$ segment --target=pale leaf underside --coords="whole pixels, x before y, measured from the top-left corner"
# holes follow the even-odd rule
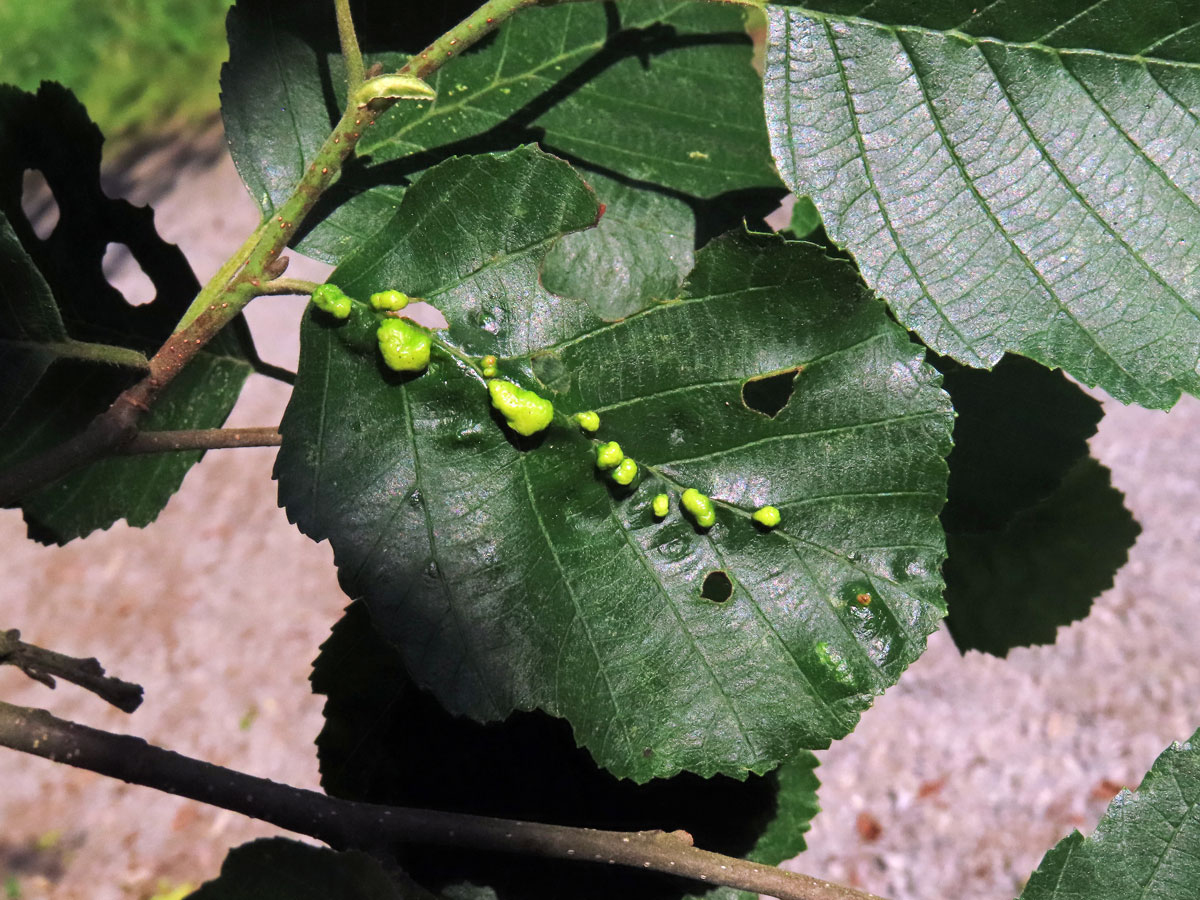
[[[1119,32],[1123,12],[1150,19],[1169,4],[1149,3],[1138,9],[1123,0],[1093,4],[1018,42],[954,31],[985,27],[972,17],[936,29],[894,21],[907,13],[892,2],[873,3],[854,16],[804,9],[771,9],[765,103],[775,158],[789,188],[814,197],[830,236],[853,252],[869,284],[890,302],[900,319],[933,348],[971,365],[991,366],[1012,349],[1104,389],[1123,401],[1168,408],[1182,391],[1200,391],[1200,277],[1200,63],[1164,55],[1186,44],[1179,36],[1198,27],[1181,12],[1137,50],[1058,46],[1087,15]],[[1027,14],[1052,18],[1059,2]]]

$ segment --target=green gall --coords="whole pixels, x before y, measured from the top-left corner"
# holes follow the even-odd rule
[[[353,300],[348,296],[336,285],[329,283],[318,285],[313,291],[311,297],[312,302],[321,310],[339,319],[346,319],[350,314]]]
[[[596,464],[598,468],[604,470],[616,467],[623,461],[624,455],[619,443],[613,441],[602,444],[596,448]]]
[[[420,372],[427,368],[430,358],[431,342],[429,333],[406,319],[388,318],[380,324],[376,333],[380,351],[387,366],[395,371],[408,372]]]
[[[377,99],[400,99],[431,100],[436,98],[436,91],[428,84],[415,76],[394,74],[385,74],[366,81],[354,92],[353,99],[356,105],[361,106]]]
[[[553,419],[553,404],[549,401],[504,379],[494,379],[487,382],[492,404],[504,417],[507,425],[515,432],[524,436],[530,436],[545,429]]]
[[[575,420],[582,430],[589,432],[593,432],[597,431],[600,425],[600,417],[595,411],[585,411],[575,415]]]
[[[664,493],[660,493],[653,498],[652,505],[652,509],[654,516],[660,519],[666,517],[669,511],[669,505],[670,501],[668,495]]]
[[[775,506],[766,505],[755,511],[752,515],[753,520],[768,528],[773,528],[781,523],[781,513]]]
[[[493,378],[497,373],[498,360],[495,356],[490,354],[484,356],[481,361],[482,371],[483,376],[487,378]]]
[[[844,685],[852,686],[854,682],[854,675],[846,659],[834,648],[828,642],[822,641],[815,646],[815,653],[818,660],[835,679]]]
[[[409,295],[397,290],[386,290],[370,295],[369,302],[374,309],[384,311],[397,311],[406,307],[410,301]]]
[[[625,457],[610,474],[613,481],[621,485],[626,486],[632,483],[637,476],[638,470],[636,462],[630,458]]]
[[[716,521],[715,509],[711,499],[694,488],[689,488],[682,493],[681,504],[685,510],[692,515],[699,526],[705,528],[711,527]]]

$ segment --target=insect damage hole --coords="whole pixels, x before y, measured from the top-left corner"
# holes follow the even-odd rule
[[[733,589],[733,584],[727,573],[721,570],[716,570],[707,574],[702,585],[701,598],[720,603],[728,601],[732,595]]]
[[[52,234],[60,219],[60,210],[55,197],[43,173],[36,169],[29,169],[23,173],[21,203],[22,211],[37,237],[41,240],[45,240]]]
[[[122,294],[127,302],[132,306],[144,305],[154,300],[157,293],[155,286],[134,257],[129,247],[121,242],[110,242],[106,248],[102,263],[102,271],[109,284]]]
[[[788,404],[794,392],[795,380],[800,371],[800,367],[794,367],[780,372],[751,378],[743,383],[741,394],[743,404],[747,408],[774,419]]]

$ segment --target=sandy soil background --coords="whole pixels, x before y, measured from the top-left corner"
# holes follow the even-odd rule
[[[1192,607],[1200,573],[1196,552],[1200,535],[1200,402],[1187,398],[1169,415],[1110,404],[1093,447],[1145,529],[1115,587],[1098,600],[1089,619],[1062,632],[1056,646],[1014,651],[1008,660],[958,652],[944,632],[933,635],[928,652],[866,716],[856,733],[821,755],[822,808],[796,869],[854,884],[896,900],[1012,898],[1048,848],[1073,828],[1091,829],[1120,785],[1135,785],[1163,747],[1200,727],[1200,665]],[[58,550],[27,542],[19,512],[1,512],[0,626],[21,628],[24,639],[73,654],[99,656],[112,673],[145,685],[148,700],[132,718],[66,684],[53,694],[11,669],[0,669],[0,695],[11,702],[48,707],[62,717],[141,736],[178,751],[300,786],[318,786],[313,739],[320,728],[321,699],[308,692],[309,664],[346,602],[337,586],[329,548],[302,537],[276,507],[270,448],[211,452],[154,526],[140,532],[120,525]],[[10,896],[71,900],[140,900],[215,876],[227,848],[275,830],[218,810],[5,751],[0,752],[0,873]],[[235,174],[217,131],[198,140],[160,150],[113,181],[110,190],[156,206],[162,233],[182,246],[202,279],[212,273],[255,225],[256,213]],[[261,298],[249,312],[260,350],[269,361],[294,367],[301,299]],[[233,415],[232,425],[275,425],[287,400],[287,388],[255,375]],[[322,279],[326,268],[295,259],[289,274]]]

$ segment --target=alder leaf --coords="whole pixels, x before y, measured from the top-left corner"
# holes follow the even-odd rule
[[[0,211],[0,381],[6,388],[0,396],[0,431],[12,417],[52,364],[62,356],[69,338],[46,281],[22,246],[5,215]]]
[[[1195,812],[1200,805],[1200,731],[1187,742],[1173,744],[1158,758],[1135,793],[1124,789],[1118,794],[1089,838],[1075,830],[1047,854],[1020,896],[1020,900],[1128,900],[1135,897],[1144,900],[1190,900],[1200,894],[1200,819]]]
[[[1004,529],[1018,513],[1030,509],[1057,489],[1069,470],[1088,453],[1088,443],[1103,415],[1101,404],[1058,371],[1052,371],[1028,359],[1010,354],[989,371],[965,367],[945,357],[931,360],[944,376],[944,389],[950,394],[956,413],[953,451],[948,460],[950,467],[947,504],[941,518],[947,532],[973,533]]]
[[[522,10],[493,35],[451,60],[430,79],[439,96],[435,102],[398,104],[371,127],[358,144],[358,154],[300,232],[298,250],[335,264],[388,221],[409,183],[423,170],[452,156],[505,150],[534,142],[579,166],[609,209],[598,230],[572,236],[547,270],[554,282],[611,318],[675,291],[691,264],[692,241],[717,214],[727,221],[718,231],[771,211],[785,192],[774,169],[761,110],[761,83],[752,66],[752,49],[742,9],[703,3],[636,0],[605,4],[574,4]],[[222,74],[222,108],[232,153],[242,178],[266,217],[288,196],[338,117],[345,90],[338,40],[327,4],[286,0],[239,0],[229,17],[230,61]],[[444,29],[474,10],[474,4],[399,5],[389,0],[369,0],[355,6],[367,59],[393,71]],[[596,259],[592,285],[571,278],[574,258]],[[734,214],[723,208],[732,194],[740,201]]]
[[[582,303],[547,294],[536,279],[540,258],[561,234],[592,224],[596,198],[563,162],[525,148],[508,154],[451,160],[431,170],[407,194],[395,218],[332,276],[353,298],[391,287],[427,298],[447,316],[428,371],[417,377],[387,377],[377,358],[374,316],[361,303],[344,323],[310,312],[302,327],[301,361],[277,463],[281,503],[306,534],[331,541],[345,591],[365,600],[380,631],[400,649],[410,673],[451,711],[488,722],[533,707],[567,719],[596,760],[615,774],[641,781],[686,770],[705,776],[769,771],[800,748],[819,748],[853,728],[859,713],[918,656],[941,615],[943,536],[937,516],[944,499],[952,410],[922,352],[862,288],[853,269],[811,245],[745,235],[715,241],[699,255],[681,298],[607,324]],[[500,374],[553,400],[558,416],[547,430],[524,440],[506,431],[468,357],[499,356]],[[586,409],[600,412],[600,440],[618,440],[641,467],[641,482],[623,490],[595,468],[595,441],[567,417]],[[692,486],[716,500],[715,525],[705,530],[678,510],[680,492]],[[791,394],[773,416],[745,405],[766,395],[762,376]],[[782,509],[783,524],[771,531],[751,522],[751,512],[768,502]],[[673,496],[672,510],[661,522],[651,515],[651,498],[661,490]]]
[[[323,787],[329,794],[349,799],[614,830],[681,829],[692,835],[698,847],[774,864],[804,851],[808,824],[817,811],[816,757],[803,751],[772,773],[741,781],[719,776],[707,780],[687,774],[642,785],[620,780],[596,766],[586,751],[576,746],[567,723],[540,713],[515,713],[504,722],[484,725],[447,713],[434,697],[412,685],[399,654],[372,626],[367,608],[359,601],[350,606],[325,643],[313,667],[313,690],[327,696],[324,726],[317,740]],[[398,861],[416,881],[433,888],[464,881],[493,887],[502,900],[557,900],[568,895],[583,900],[677,900],[695,886],[690,882],[621,867],[596,868],[581,882],[578,862],[543,861],[537,866],[513,866],[513,855],[421,847],[400,851]]]
[[[1068,0],[981,4],[968,0],[923,5],[893,0],[860,5],[820,0],[799,8],[771,7],[765,81],[766,113],[776,165],[791,190],[813,197],[831,238],[854,254],[868,284],[889,302],[899,319],[935,351],[974,366],[991,367],[1010,349],[1064,371],[1125,401],[1168,409],[1182,392],[1200,393],[1200,54],[1196,49],[1200,7],[1166,0]]]
[[[557,8],[524,10],[506,24],[487,47],[464,55],[439,70],[429,82],[439,92],[436,103],[391,109],[361,141],[359,151],[381,161],[465,143],[460,152],[496,149],[487,142],[507,132],[509,143],[537,140],[548,149],[604,172],[700,197],[709,197],[735,188],[779,186],[757,103],[762,90],[755,82],[742,9],[673,0],[636,0],[609,4],[565,4]]]
[[[947,531],[948,558],[943,572],[946,583],[947,627],[960,650],[976,649],[1003,657],[1012,647],[1054,643],[1058,628],[1087,616],[1095,597],[1112,586],[1114,574],[1125,564],[1130,549],[1141,529],[1123,503],[1123,494],[1111,485],[1109,470],[1091,457],[1084,457],[1069,470],[1060,485],[1045,499],[1016,514],[1002,530],[978,533]]]
[[[0,371],[13,378],[0,402],[0,466],[10,466],[30,458],[78,433],[142,374],[138,369],[80,359],[81,345],[106,344],[148,357],[165,341],[200,287],[180,250],[157,235],[152,211],[106,195],[100,186],[101,134],[73,95],[60,85],[45,82],[36,94],[0,87],[0,263],[15,279],[0,289],[8,305],[0,320]],[[136,527],[154,521],[201,452],[108,458],[79,470],[21,501],[32,538],[61,544],[123,518]],[[221,426],[257,360],[245,321],[240,318],[209,344],[167,389],[141,424],[148,430],[207,428]],[[110,243],[125,244],[156,290],[154,301],[134,307],[106,280],[102,263]],[[41,171],[60,209],[60,220],[45,240],[38,238],[22,209],[22,175],[28,169]]]
[[[1004,657],[1012,647],[1054,643],[1058,627],[1087,616],[1094,598],[1110,586],[1140,529],[1124,506],[1122,494],[1110,485],[1108,469],[1088,457],[1088,442],[1102,416],[1101,404],[1064,376],[1023,357],[1007,355],[992,371],[967,368],[945,357],[935,360],[956,410],[947,505],[941,515],[950,554],[943,568],[948,629],[962,653],[972,648]]]

